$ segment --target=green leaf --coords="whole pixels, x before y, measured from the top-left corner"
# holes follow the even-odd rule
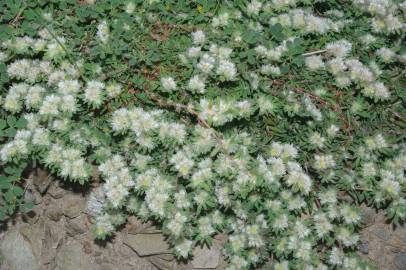
[[[7,126],[7,122],[3,119],[0,119],[0,130],[2,130]]]
[[[270,28],[270,32],[274,38],[278,41],[281,41],[285,39],[285,35],[283,33],[283,28],[281,24],[277,23],[277,24],[271,26]]]
[[[17,120],[16,117],[15,117],[12,115],[11,115],[7,117],[7,122],[10,127],[14,127],[14,124],[15,126]]]
[[[17,122],[15,123],[15,127],[21,129],[25,128],[27,125],[27,121],[24,117],[20,117],[22,118],[19,118]]]
[[[253,32],[255,31],[249,30],[251,31],[247,31],[242,34],[242,36],[243,40],[249,44],[255,44],[257,40],[257,33]]]
[[[18,186],[14,186],[12,190],[12,191],[17,197],[22,195],[24,192],[22,188]]]
[[[21,211],[24,213],[26,213],[32,210],[34,206],[34,203],[30,202],[29,202],[22,204],[20,207]]]

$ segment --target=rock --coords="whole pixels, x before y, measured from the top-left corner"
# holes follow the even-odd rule
[[[66,224],[67,234],[72,237],[87,232],[89,228],[87,220],[85,215],[81,215],[73,219],[68,219]]]
[[[396,265],[396,270],[406,270],[406,253],[402,252],[395,255],[394,261],[395,267]]]
[[[368,254],[369,250],[369,248],[368,243],[362,242],[358,245],[358,250],[364,254]]]
[[[24,238],[24,239],[30,243],[31,247],[36,258],[40,258],[40,257],[42,253],[42,245],[43,239],[45,235],[45,225],[43,220],[40,220],[39,222],[34,225],[24,225],[20,227],[19,231]]]
[[[83,252],[82,246],[78,241],[74,241],[61,247],[58,252],[56,256],[56,270],[96,270],[98,267],[94,263],[89,255]]]
[[[58,182],[57,181],[53,181],[48,190],[48,194],[55,199],[58,199],[63,197],[66,192],[63,188],[60,187]]]
[[[63,212],[61,204],[58,202],[54,202],[47,206],[46,211],[46,216],[53,221],[59,221],[63,215]]]
[[[44,249],[48,251],[52,254],[59,246],[61,246],[64,241],[66,236],[65,227],[65,223],[63,219],[58,222],[51,221],[47,221],[45,224],[45,235],[43,245],[44,243]]]
[[[130,216],[126,225],[127,232],[130,234],[136,234],[140,233],[147,234],[151,233],[152,234],[157,234],[161,233],[161,230],[157,229],[153,224],[150,220],[149,222],[143,223],[134,216]]]
[[[40,204],[42,201],[42,197],[40,193],[30,185],[27,185],[24,195],[24,201],[27,203],[32,203],[36,205]]]
[[[374,234],[382,240],[386,241],[390,239],[390,234],[386,229],[382,228],[377,228],[373,230]]]
[[[48,188],[53,179],[47,172],[41,169],[37,168],[35,172],[35,173],[32,174],[33,183],[37,189],[43,195]]]
[[[161,255],[157,255],[148,257],[149,262],[154,265],[157,269],[162,270],[170,270],[175,269],[174,266],[175,265],[174,256],[171,254],[159,254]],[[155,269],[150,265],[145,265],[145,269]]]
[[[74,218],[80,215],[85,208],[85,199],[83,196],[70,193],[68,193],[68,194],[64,196],[63,203],[63,211],[64,215],[70,218]]]
[[[374,224],[376,215],[375,210],[369,207],[364,206],[362,207],[361,208],[361,220],[364,227],[368,227]]]
[[[160,254],[171,253],[169,250],[169,246],[165,240],[162,234],[138,234],[134,235],[128,234],[123,239],[124,243],[130,247],[135,251],[136,251],[139,256],[144,256]]]
[[[194,268],[211,269],[213,269],[217,267],[219,263],[220,255],[220,251],[217,246],[212,246],[210,249],[205,246],[203,248],[199,246],[193,250],[193,257],[192,264]]]
[[[16,270],[28,270],[26,269],[34,270],[38,270],[40,266],[39,259],[35,256],[33,248],[30,242],[21,234],[17,228],[15,228],[7,232],[3,240],[0,245],[0,252],[2,256],[11,269]]]

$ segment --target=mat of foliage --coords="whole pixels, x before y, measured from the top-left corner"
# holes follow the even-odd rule
[[[271,258],[274,269],[369,269],[373,268],[355,254],[363,219],[356,204],[362,203],[386,210],[387,218],[395,225],[404,222],[406,213],[406,180],[405,66],[406,60],[405,33],[406,2],[395,0],[330,0],[212,1],[208,0],[176,1],[143,0],[116,1],[5,1],[1,2],[0,55],[1,110],[0,131],[1,138],[0,219],[6,219],[17,210],[26,212],[31,206],[23,202],[22,175],[25,168],[41,166],[63,179],[86,184],[97,176],[103,180],[104,203],[100,205],[100,198],[91,198],[90,205],[98,214],[94,228],[95,238],[108,239],[130,214],[144,220],[152,220],[161,228],[178,259],[189,260],[195,245],[211,245],[213,237],[220,233],[228,236],[223,251],[231,269],[253,269]]]

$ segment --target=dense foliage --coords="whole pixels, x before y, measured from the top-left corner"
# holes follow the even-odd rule
[[[358,205],[365,204],[386,210],[387,217],[395,224],[403,223],[406,216],[405,79],[406,48],[404,43],[406,2],[394,0],[340,0],[196,1],[48,1],[4,1],[2,14],[0,65],[1,108],[0,133],[2,146],[0,156],[4,172],[0,179],[0,219],[13,213],[18,206],[24,211],[20,175],[25,166],[45,166],[50,172],[70,181],[84,183],[99,175],[103,180],[104,206],[95,199],[92,207],[99,213],[94,228],[96,238],[105,239],[131,214],[160,225],[178,259],[190,258],[193,246],[201,244],[211,245],[213,236],[219,233],[229,235],[224,250],[230,269],[253,269],[272,257],[274,269],[372,269],[355,254],[362,222]]]

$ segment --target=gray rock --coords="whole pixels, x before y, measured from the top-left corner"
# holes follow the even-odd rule
[[[220,251],[217,246],[212,246],[210,249],[205,246],[203,248],[199,246],[197,246],[193,251],[193,257],[192,264],[194,268],[211,269],[213,269],[217,267],[219,263],[220,255]]]
[[[85,198],[79,194],[75,194],[69,193],[68,194],[64,196],[63,203],[63,211],[64,215],[70,218],[74,218],[80,215],[85,208],[85,203],[86,205]]]
[[[134,216],[130,216],[127,221],[126,228],[128,234],[140,234],[138,233],[147,234],[157,234],[161,233],[161,230],[154,226],[152,222],[150,221],[143,223]]]
[[[78,242],[74,241],[60,248],[56,256],[56,270],[97,270],[97,266],[92,260],[90,256],[85,253],[82,249],[82,245]]]
[[[65,239],[66,234],[65,231],[65,223],[63,219],[58,222],[50,221],[50,220],[45,223],[45,235],[43,243],[43,251],[42,258],[44,263],[47,263],[51,261],[55,256],[57,248],[62,245]]]
[[[139,256],[146,256],[160,254],[166,254],[171,253],[169,250],[169,246],[165,240],[162,234],[140,234],[132,235],[128,234],[123,239],[124,243],[130,247],[135,251],[136,251]]]
[[[53,179],[47,172],[41,169],[37,168],[35,172],[35,173],[32,174],[33,183],[37,189],[41,194],[45,193]]]
[[[171,254],[159,254],[161,255],[156,255],[148,257],[148,261],[153,265],[149,265],[145,263],[144,264],[144,269],[148,269],[155,270],[153,269],[166,270],[171,270],[176,269],[175,266],[174,256]]]
[[[47,194],[50,194],[54,199],[58,199],[63,197],[66,192],[66,190],[65,190],[58,185],[60,184],[56,181],[53,181],[48,190]]]
[[[374,234],[381,239],[385,241],[389,240],[391,236],[389,232],[384,228],[377,228],[373,230]]]
[[[402,252],[397,254],[396,255],[394,259],[394,263],[396,267],[397,270],[406,270],[406,253]]]
[[[362,242],[359,244],[358,245],[358,250],[364,254],[368,254],[369,252],[369,248],[368,243]]]
[[[24,201],[27,203],[32,203],[36,205],[40,204],[42,201],[42,197],[40,193],[30,185],[29,184],[26,188],[24,195]]]
[[[73,237],[74,236],[85,233],[89,229],[87,221],[85,215],[81,215],[77,217],[76,218],[67,220],[66,229],[67,229],[67,233],[68,235]]]
[[[54,221],[59,221],[63,215],[63,212],[61,204],[58,202],[54,202],[47,206],[46,211],[46,216],[50,219]]]
[[[361,209],[361,218],[362,223],[364,226],[365,227],[372,226],[370,225],[374,224],[376,215],[375,210],[369,207],[363,206]]]
[[[38,270],[40,266],[39,259],[35,256],[33,248],[30,242],[21,234],[17,228],[15,228],[7,232],[3,240],[0,245],[0,252],[2,256],[11,269],[16,270]]]

